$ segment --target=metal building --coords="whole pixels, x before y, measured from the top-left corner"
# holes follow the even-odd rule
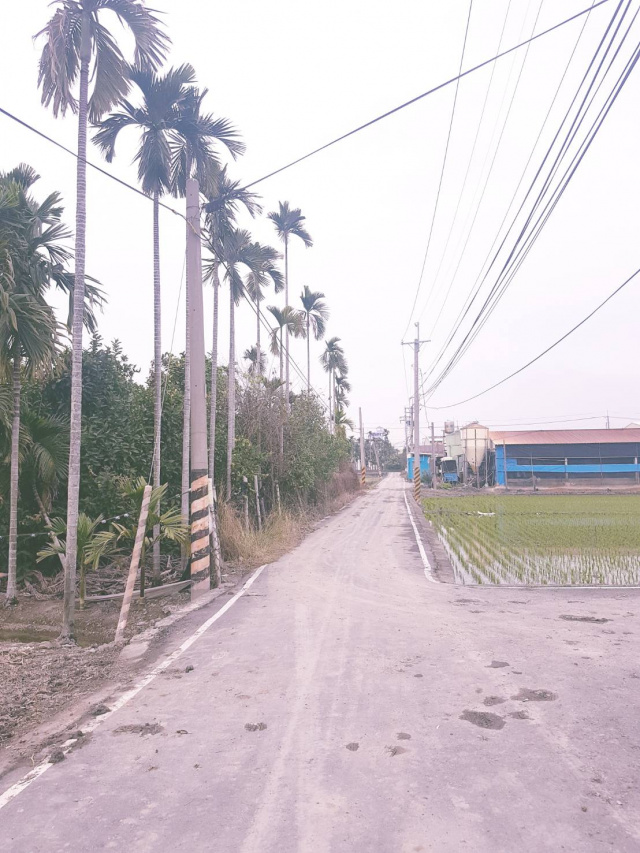
[[[536,430],[532,431],[490,431],[490,438],[495,450],[495,480],[497,486],[526,487],[556,487],[564,485],[622,487],[640,484],[640,429],[635,426],[621,429]]]

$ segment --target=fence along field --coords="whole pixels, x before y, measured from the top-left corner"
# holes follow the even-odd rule
[[[506,496],[430,498],[423,501],[425,515],[433,526],[449,555],[457,583],[466,584],[634,585],[640,584],[640,497],[608,495],[592,496],[546,496]]]

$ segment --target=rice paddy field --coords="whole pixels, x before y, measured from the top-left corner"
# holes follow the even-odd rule
[[[457,583],[464,584],[600,585],[628,586],[640,584],[640,496],[610,495],[569,495],[505,496],[468,496],[424,499],[423,504],[425,514],[448,553]]]

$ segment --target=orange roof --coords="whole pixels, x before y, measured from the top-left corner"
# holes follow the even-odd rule
[[[505,431],[490,431],[490,438],[495,444],[524,445],[582,444],[640,443],[640,428],[624,428],[622,429],[593,429],[559,430]]]

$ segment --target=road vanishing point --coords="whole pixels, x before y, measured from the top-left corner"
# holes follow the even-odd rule
[[[638,626],[639,590],[599,589],[464,587],[428,580],[405,501],[406,486],[395,474],[322,524],[297,549],[265,568],[239,598],[224,597],[182,619],[163,640],[159,663],[131,698],[95,725],[61,761],[24,780],[29,767],[16,770],[0,782],[0,850],[16,853],[108,851],[215,851],[219,853],[461,853],[539,853],[543,851],[638,853],[640,849],[640,758]],[[211,619],[226,600],[227,610],[216,620]]]

